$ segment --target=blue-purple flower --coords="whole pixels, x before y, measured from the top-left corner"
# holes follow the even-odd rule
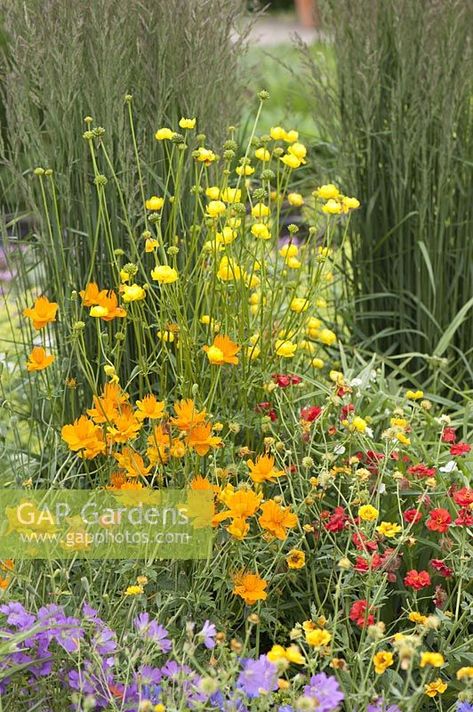
[[[169,634],[166,628],[158,623],[156,620],[150,620],[149,614],[147,612],[143,612],[134,619],[133,623],[137,632],[145,639],[155,643],[163,653],[171,651],[172,644],[168,636]]]
[[[323,672],[311,677],[309,685],[304,686],[304,694],[316,700],[317,704],[317,712],[331,712],[337,709],[338,705],[343,701],[344,695],[339,686],[338,682],[334,676],[328,676]]]
[[[237,688],[245,693],[250,698],[255,698],[261,695],[278,689],[278,673],[276,665],[269,661],[265,655],[261,655],[257,660],[247,659],[243,660],[243,670],[241,671],[237,680]]]
[[[196,635],[202,639],[204,644],[207,649],[213,649],[216,644],[215,638],[217,631],[216,626],[208,620],[206,620],[203,625],[202,630]]]

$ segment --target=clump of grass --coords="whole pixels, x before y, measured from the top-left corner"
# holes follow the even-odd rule
[[[350,277],[355,297],[354,330],[367,339],[370,347],[380,348],[389,353],[406,352],[428,355],[433,370],[444,369],[461,384],[472,383],[471,336],[473,325],[472,274],[473,254],[472,232],[473,144],[472,76],[473,56],[471,31],[473,14],[472,3],[457,0],[447,3],[412,0],[365,0],[355,3],[336,3],[326,2],[327,20],[332,25],[338,69],[336,86],[323,84],[316,62],[309,62],[311,82],[317,98],[317,115],[327,135],[335,137],[339,148],[339,171],[352,193],[359,197],[363,205],[352,224]],[[418,369],[419,358],[411,363]],[[441,361],[446,356],[451,364]]]
[[[245,41],[245,31],[236,33],[245,10],[244,3],[231,0],[200,0],[190,3],[173,0],[142,0],[136,2],[93,0],[73,4],[55,0],[1,3],[7,47],[0,62],[3,78],[1,91],[5,114],[4,141],[0,148],[3,169],[0,175],[7,212],[27,211],[37,214],[37,202],[31,179],[31,169],[37,165],[54,167],[60,192],[67,207],[64,225],[68,230],[80,229],[89,237],[95,227],[90,219],[85,226],[82,217],[82,197],[93,177],[87,149],[80,137],[84,116],[93,115],[96,125],[109,127],[108,146],[110,157],[124,183],[127,205],[133,206],[137,198],[132,145],[129,134],[127,108],[123,101],[125,95],[131,93],[140,118],[136,130],[136,143],[148,153],[153,140],[153,129],[165,123],[176,124],[180,116],[199,115],[201,129],[207,133],[211,142],[221,139],[221,128],[237,116],[242,91],[238,63]],[[158,186],[164,181],[166,160],[164,154],[158,157],[150,170]],[[119,242],[123,231],[115,219],[112,226]],[[116,212],[116,203],[111,210],[112,220]],[[216,115],[224,122],[215,122]]]

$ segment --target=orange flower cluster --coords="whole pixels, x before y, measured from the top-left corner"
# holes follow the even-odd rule
[[[39,296],[32,307],[23,309],[23,315],[31,320],[32,325],[34,329],[40,330],[49,324],[55,322],[58,309],[58,304],[54,302],[50,302],[46,296]],[[47,353],[43,346],[35,346],[29,355],[26,363],[26,367],[29,372],[36,372],[44,370],[50,366],[55,360],[55,356]]]
[[[128,401],[129,397],[117,383],[106,383],[101,394],[94,396],[92,407],[72,424],[65,425],[62,430],[62,436],[71,450],[77,452],[81,458],[91,459],[105,452],[107,448],[120,467],[120,477],[115,478],[117,483],[121,482],[122,477],[129,478],[143,477],[149,474],[153,467],[165,464],[171,458],[182,458],[189,449],[203,457],[212,449],[222,445],[222,439],[212,434],[212,424],[206,420],[206,412],[197,410],[193,400],[182,400],[174,405],[174,417],[168,418],[165,409],[165,402],[157,400],[156,396],[150,394],[137,401],[135,409]],[[144,458],[129,443],[137,439],[141,433],[145,421],[159,421],[148,434],[146,440],[148,446],[146,452],[149,464],[145,464]],[[114,445],[126,445],[118,452],[112,452]],[[172,426],[179,431],[175,436],[172,432]]]
[[[46,296],[41,296],[36,299],[33,308],[25,308],[22,314],[30,319],[34,328],[39,330],[51,323],[56,321],[56,316],[58,309],[58,304],[54,302],[50,302]]]
[[[242,540],[246,537],[250,529],[249,519],[259,511],[263,512],[258,518],[258,522],[266,537],[283,540],[287,539],[287,530],[295,527],[298,522],[298,516],[291,511],[290,507],[282,507],[277,501],[272,499],[262,502],[264,496],[248,488],[235,490],[232,485],[228,485],[219,493],[218,498],[227,508],[214,516],[213,521],[214,526],[230,518],[232,522],[225,528],[235,539]]]
[[[118,298],[116,294],[113,290],[100,290],[96,283],[92,282],[87,285],[85,289],[79,292],[82,299],[83,306],[90,307],[90,316],[100,318],[105,321],[110,321],[116,318],[122,318],[126,316],[126,310],[118,305]]]
[[[265,590],[267,587],[267,582],[256,573],[246,572],[242,571],[235,574],[233,578],[234,586],[233,593],[243,599],[247,605],[252,605],[261,600],[266,600],[267,594]]]

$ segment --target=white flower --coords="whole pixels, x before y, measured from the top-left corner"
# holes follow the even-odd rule
[[[450,460],[445,466],[439,468],[440,472],[446,473],[450,473],[457,470],[457,464],[454,460]]]

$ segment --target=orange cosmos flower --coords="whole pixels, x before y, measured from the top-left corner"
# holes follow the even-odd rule
[[[154,429],[152,434],[146,439],[149,446],[147,449],[147,455],[150,461],[153,465],[166,463],[169,459],[169,455],[168,451],[172,441],[169,431],[161,425],[157,425]]]
[[[257,483],[261,483],[267,481],[274,481],[275,478],[285,475],[285,471],[279,471],[274,468],[274,457],[267,455],[262,455],[257,458],[255,463],[254,461],[248,459],[247,464],[250,471],[250,476],[253,481]]]
[[[135,438],[142,426],[142,423],[136,418],[130,405],[124,405],[119,412],[116,413],[113,419],[113,425],[109,430],[109,434],[112,442],[118,443],[122,443]]]
[[[261,505],[262,514],[258,520],[261,527],[280,540],[284,540],[287,536],[287,529],[295,527],[298,522],[297,516],[291,511],[289,507],[283,508],[273,500],[269,500]]]
[[[135,416],[140,420],[147,418],[151,420],[161,418],[164,413],[165,404],[164,401],[158,401],[154,395],[148,395],[139,401],[136,401],[136,405],[138,409]]]
[[[110,475],[110,484],[106,486],[106,489],[111,490],[117,489],[121,489],[123,485],[124,485],[126,481],[126,477],[124,473],[120,471],[116,471]]]
[[[146,467],[142,456],[131,448],[129,447],[124,447],[121,452],[114,453],[114,457],[118,463],[120,467],[124,469],[129,477],[133,477],[144,476],[148,474],[151,468],[150,466]]]
[[[245,538],[249,530],[249,525],[246,520],[241,518],[236,518],[238,519],[234,519],[230,525],[226,527],[226,531],[232,536],[236,539],[241,541]]]
[[[112,401],[104,397],[94,396],[93,399],[93,403],[94,407],[86,411],[96,424],[111,423],[118,413],[117,405]]]
[[[33,327],[38,330],[43,328],[48,324],[56,321],[56,315],[58,308],[58,304],[54,302],[49,302],[48,298],[44,296],[40,296],[36,300],[33,308],[25,308],[23,311],[23,315],[31,319]]]
[[[192,428],[188,434],[186,440],[189,447],[193,448],[198,455],[205,456],[211,448],[218,447],[222,442],[221,438],[211,435],[212,427],[210,423],[201,423]]]
[[[253,490],[241,489],[229,494],[225,499],[228,510],[221,512],[214,517],[215,521],[222,521],[227,518],[240,519],[245,519],[255,514],[259,507],[262,499],[262,494],[256,494]]]
[[[173,438],[169,450],[170,456],[178,459],[184,457],[186,453],[186,446],[184,442],[178,438]]]
[[[218,486],[214,485],[208,480],[204,476],[198,475],[192,479],[189,484],[190,489],[194,490],[205,491],[209,491],[218,492],[219,490]]]
[[[234,343],[228,336],[218,334],[214,339],[213,345],[209,346],[207,345],[203,347],[211,364],[216,365],[221,365],[226,364],[237,365],[239,361],[236,355],[240,350],[240,346]]]
[[[98,424],[109,422],[113,422],[119,408],[123,404],[128,400],[129,396],[123,392],[118,384],[109,382],[103,387],[102,396],[93,396],[93,408],[87,410],[87,414]]]
[[[53,355],[48,355],[43,347],[36,346],[32,350],[28,358],[29,359],[26,365],[29,372],[35,371],[39,371],[45,369],[54,362],[55,358]]]
[[[176,416],[169,421],[180,430],[185,432],[189,431],[198,424],[203,422],[206,417],[206,413],[205,409],[201,411],[197,411],[194,401],[191,399],[184,399],[174,404],[174,409]]]
[[[261,600],[266,600],[267,594],[265,590],[267,587],[267,582],[256,573],[238,572],[233,578],[234,584],[233,593],[243,599],[247,605],[252,605]]]
[[[74,423],[63,426],[61,433],[62,437],[66,442],[70,450],[78,452],[79,456],[83,457],[86,459],[91,459],[105,450],[105,444],[101,428],[84,415],[74,421]]]
[[[95,282],[87,284],[86,289],[79,292],[82,302],[83,306],[87,307],[91,307],[100,304],[100,300],[106,295],[106,290],[100,290]]]

